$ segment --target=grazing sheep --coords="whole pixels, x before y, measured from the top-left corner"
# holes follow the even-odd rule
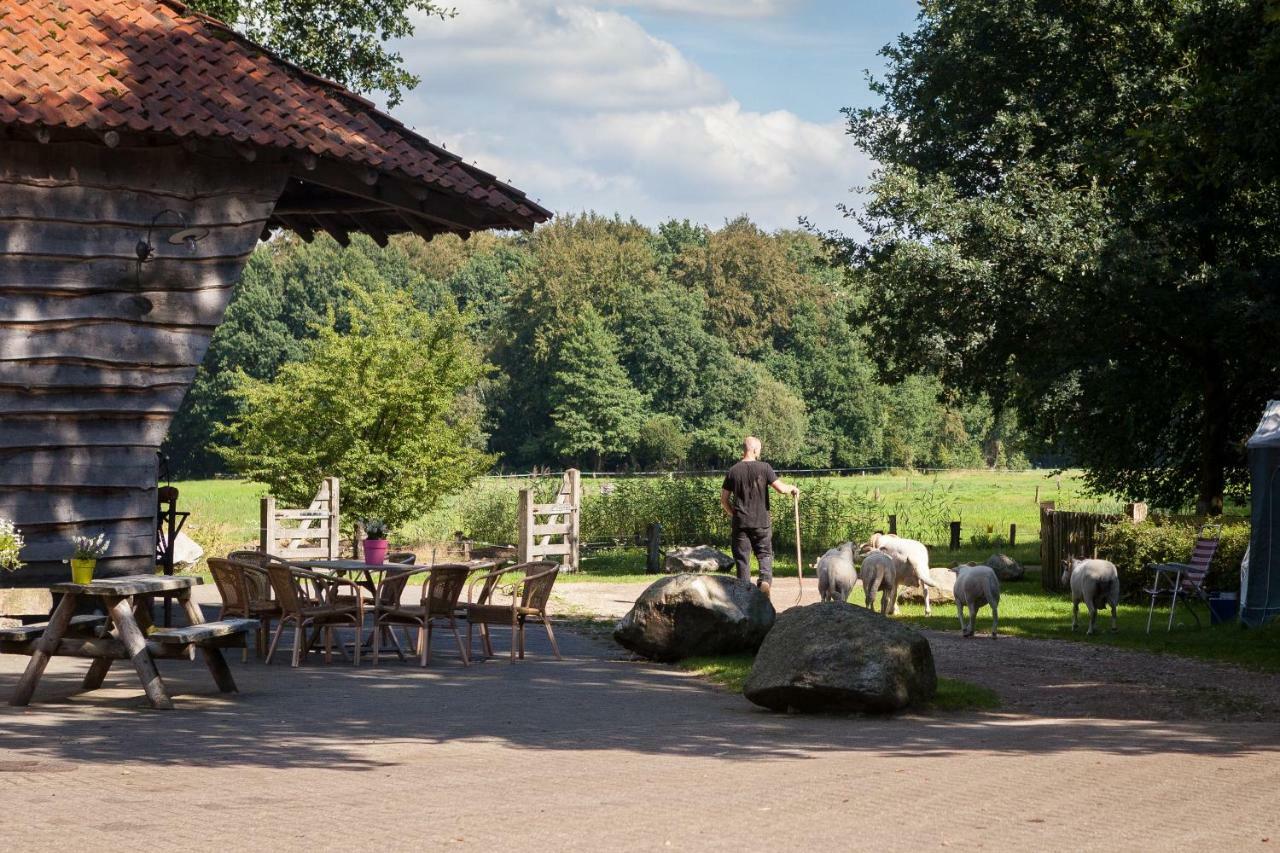
[[[821,601],[847,601],[857,578],[854,562],[854,547],[852,542],[847,542],[827,551],[816,563],[816,570]]]
[[[928,588],[936,586],[930,576],[928,551],[925,545],[915,540],[903,538],[893,534],[875,533],[865,545],[888,553],[894,560],[895,566],[893,592],[893,614],[897,614],[897,587],[921,585],[923,592],[924,606],[926,615],[932,614]]]
[[[1084,601],[1088,610],[1090,619],[1087,634],[1091,635],[1095,633],[1098,608],[1109,605],[1111,612],[1111,632],[1117,631],[1117,609],[1120,593],[1120,583],[1116,566],[1111,562],[1100,559],[1090,559],[1082,560],[1070,558],[1063,561],[1064,569],[1061,580],[1063,585],[1070,585],[1073,603],[1072,614],[1072,632],[1077,628],[1079,604]]]
[[[999,580],[994,570],[988,565],[960,565],[955,569],[956,577],[953,591],[963,636],[972,637],[976,630],[976,616],[979,609],[985,604],[990,606],[992,613],[992,638],[997,637],[1000,590]],[[969,618],[966,625],[965,610],[967,604],[969,611]]]
[[[890,601],[896,606],[898,582],[896,576],[895,561],[891,555],[874,548],[864,556],[860,570],[860,575],[865,595],[866,607],[875,612],[874,600],[878,590],[882,590],[880,612],[886,616],[890,614]]]

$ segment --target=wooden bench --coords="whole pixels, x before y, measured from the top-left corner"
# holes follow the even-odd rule
[[[0,642],[25,642],[40,639],[48,626],[48,622],[12,627],[6,627],[0,628]],[[107,621],[107,617],[103,615],[78,615],[71,618],[68,628],[68,632],[85,633],[104,626]]]
[[[227,645],[226,638],[238,639],[242,642],[249,631],[258,629],[257,619],[237,618],[219,620],[181,627],[168,628],[151,633],[147,639],[152,642],[168,645],[184,645],[188,644],[201,645],[219,641],[216,645]]]

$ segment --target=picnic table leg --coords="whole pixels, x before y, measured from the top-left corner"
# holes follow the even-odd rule
[[[128,598],[118,598],[110,602],[109,613],[119,638],[124,644],[149,700],[155,709],[172,710],[173,705],[147,646],[145,637],[138,623],[134,617],[134,610]]]
[[[203,624],[206,620],[200,607],[192,598],[190,593],[190,589],[182,589],[177,595],[191,625]]]
[[[205,661],[220,691],[224,693],[233,693],[238,691],[230,669],[220,649],[213,647],[201,647]]]
[[[154,624],[152,617],[154,602],[153,596],[143,595],[135,597],[132,609],[135,621],[144,637],[149,633]]]
[[[48,626],[34,646],[30,661],[11,698],[10,706],[24,706],[28,705],[51,656],[56,650],[61,639],[68,627],[76,606],[78,595],[65,593],[50,619]]]
[[[104,682],[110,668],[113,662],[112,658],[96,658],[91,665],[83,681],[82,685],[84,690],[89,691],[99,689]]]

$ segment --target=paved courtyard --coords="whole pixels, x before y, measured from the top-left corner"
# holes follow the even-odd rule
[[[463,669],[446,642],[429,670],[393,661],[382,666],[232,664],[242,693],[223,699],[200,663],[162,662],[178,711],[148,711],[130,669],[116,667],[101,692],[78,693],[84,663],[55,658],[31,708],[0,708],[0,799],[5,850],[96,849],[492,849],[501,845],[537,850],[770,849],[1146,850],[1195,847],[1269,850],[1280,842],[1275,792],[1280,789],[1280,728],[1274,717],[1157,721],[1020,712],[912,715],[888,719],[780,717],[676,669],[624,660],[617,650],[562,631],[566,661],[555,662],[535,630],[528,660],[513,667],[501,658]],[[7,694],[26,660],[6,655],[0,658],[0,692]],[[940,672],[949,671],[947,643],[935,640]],[[1106,688],[1083,682],[1076,692]]]

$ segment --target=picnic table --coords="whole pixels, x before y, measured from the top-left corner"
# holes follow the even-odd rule
[[[378,606],[376,601],[381,594],[381,584],[373,578],[375,574],[388,575],[401,574],[407,576],[430,571],[434,566],[386,562],[375,564],[367,563],[362,560],[344,559],[321,559],[317,560],[290,560],[292,564],[309,570],[349,577],[368,590],[375,598],[375,612]],[[398,656],[403,659],[403,649],[391,626],[382,624],[381,629],[390,641]],[[486,570],[498,565],[494,560],[478,559],[465,563],[474,571]],[[372,650],[374,646],[374,635],[377,629],[372,629],[364,638],[359,640],[362,650]],[[390,591],[390,597],[398,602],[404,585]],[[345,656],[345,652],[341,645],[338,650]]]
[[[89,658],[92,662],[82,684],[86,691],[100,688],[114,660],[130,660],[153,708],[170,710],[174,707],[154,661],[158,659],[192,658],[199,649],[219,689],[226,694],[238,690],[220,649],[243,646],[253,619],[230,619],[207,623],[189,592],[203,581],[198,577],[142,575],[92,581],[87,584],[65,583],[53,585],[50,592],[63,595],[47,624],[0,629],[0,653],[30,654],[30,661],[11,698],[11,706],[28,705],[52,655]],[[149,636],[153,596],[169,593],[182,604],[191,625],[154,631]],[[95,599],[106,615],[74,615],[85,598]]]

